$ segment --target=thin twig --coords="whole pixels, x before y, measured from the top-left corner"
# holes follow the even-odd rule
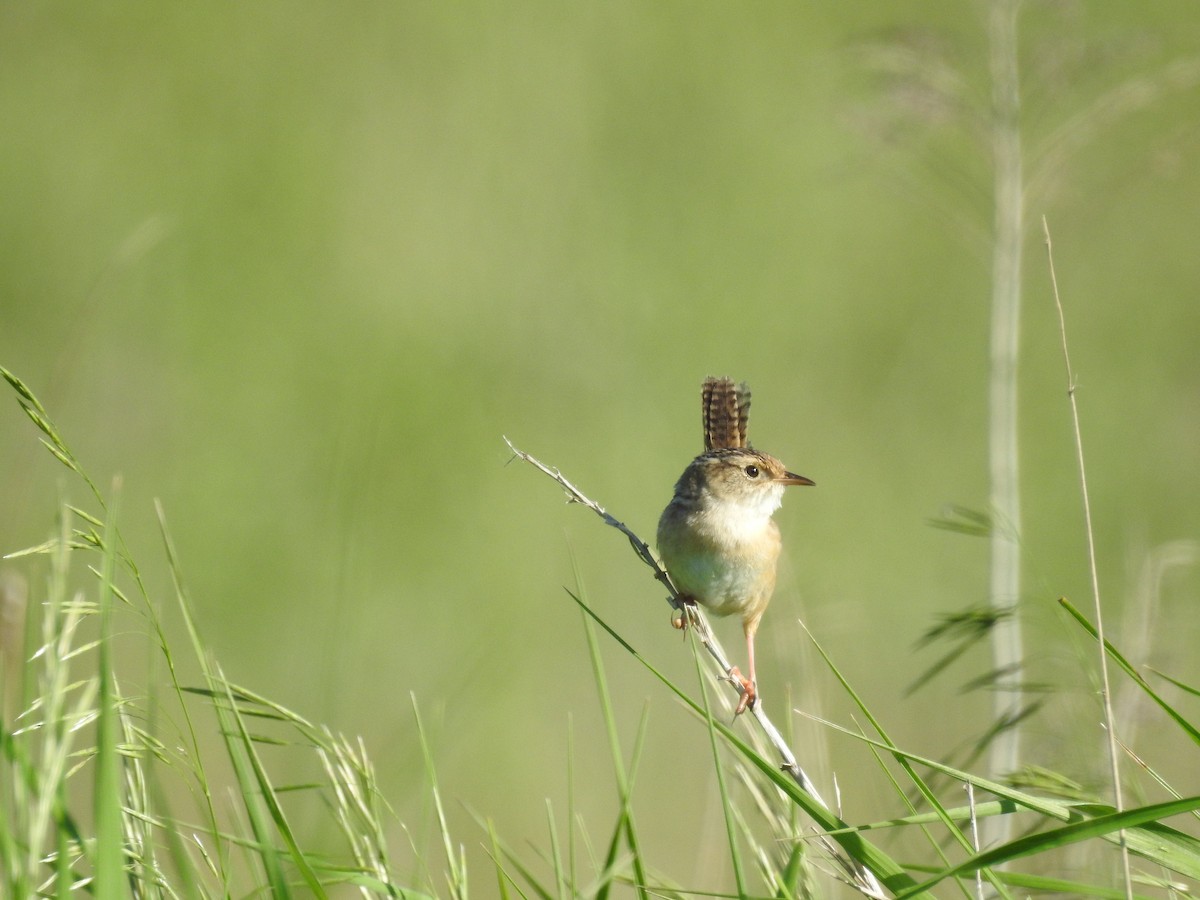
[[[1076,396],[1076,384],[1070,361],[1063,308],[1060,297],[1053,260],[1051,236],[1047,220],[1043,215],[1042,220],[1051,284],[1058,314],[1068,388],[1067,392],[1071,408],[1084,511],[1088,554],[1099,653],[1104,717],[1115,809],[1119,812],[1124,809],[1120,776],[1118,742],[1116,735],[1108,667],[1092,519],[1084,459],[1082,439]],[[1133,898],[1129,853],[1124,830],[1119,833],[1125,892],[1126,897]]]
[[[704,616],[694,604],[684,603],[665,570],[655,557],[648,544],[629,528],[584,494],[555,467],[548,466],[516,446],[505,436],[504,441],[515,456],[531,465],[555,481],[566,491],[569,502],[582,504],[600,516],[604,522],[624,534],[639,559],[653,570],[654,576],[669,592],[668,601],[684,618],[676,620],[677,624],[694,628],[698,638],[724,675],[722,679],[733,686],[740,694],[744,689],[739,680],[730,677],[732,668]],[[812,781],[799,765],[793,753],[774,724],[765,713],[761,699],[749,708],[765,737],[780,758],[780,769],[785,772],[824,809],[830,810]],[[829,844],[839,864],[843,866],[859,891],[868,896],[882,898],[887,896],[874,874],[856,861],[846,858]]]
[[[515,456],[530,464],[557,482],[568,493],[568,502],[580,503],[594,511],[609,525],[621,531],[627,538],[638,557],[655,572],[655,577],[669,590],[671,605],[678,610],[684,605],[679,598],[679,594],[671,583],[668,575],[655,558],[648,545],[623,523],[612,516],[601,506],[587,497],[577,488],[555,467],[548,466],[518,448],[505,435],[504,440]]]

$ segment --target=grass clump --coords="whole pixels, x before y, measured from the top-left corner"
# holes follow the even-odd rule
[[[8,556],[38,558],[45,563],[45,587],[27,607],[23,639],[3,641],[5,679],[0,737],[0,894],[6,897],[220,897],[265,896],[470,897],[473,891],[463,843],[452,832],[415,696],[413,709],[440,841],[437,851],[416,848],[403,870],[388,847],[388,835],[402,828],[380,791],[366,746],[229,679],[201,637],[161,508],[159,518],[165,555],[174,583],[172,605],[185,627],[183,647],[167,640],[161,616],[120,536],[118,482],[106,495],[88,478],[32,393],[15,375],[0,369],[53,455],[84,480],[95,512],[62,503],[52,539]],[[669,680],[606,622],[586,595],[579,572],[571,595],[581,614],[613,765],[617,812],[607,827],[583,821],[569,792],[565,824],[548,805],[549,844],[532,863],[479,814],[477,840],[493,861],[495,893],[502,897],[685,896],[726,892],[659,871],[639,827],[635,800],[648,719],[644,713],[627,757],[600,647],[606,638],[648,670],[693,718],[710,746],[724,824],[724,847],[735,896],[811,897],[844,890],[875,897],[933,896],[951,885],[959,895],[1025,896],[1032,892],[1108,897],[1151,895],[1053,874],[1055,852],[1085,843],[1127,851],[1140,862],[1133,879],[1138,891],[1190,896],[1186,881],[1200,880],[1200,840],[1165,820],[1200,811],[1200,797],[1184,796],[1160,780],[1162,799],[1123,808],[1045,786],[1067,783],[1051,774],[997,780],[906,751],[889,737],[884,717],[868,706],[814,639],[817,651],[867,727],[824,726],[859,743],[875,762],[852,776],[888,784],[900,813],[852,824],[821,797],[760,705],[738,720],[730,718],[732,693],[709,687],[723,657],[702,620],[690,631],[698,676],[694,691]],[[1200,730],[1106,641],[1105,653],[1128,682],[1146,694],[1189,739],[1200,745]],[[301,784],[280,781],[271,748],[287,748],[308,758],[315,776]],[[338,835],[336,846],[311,846],[295,823],[304,804]],[[1021,835],[996,847],[978,847],[978,824],[1009,816]],[[145,694],[132,693],[128,644],[139,641],[150,663]],[[642,542],[601,507],[583,498],[592,509],[624,532],[642,562],[656,565]],[[1096,625],[1064,600],[1064,607],[1086,637],[1097,639]],[[882,845],[898,833],[908,835],[904,859]],[[87,558],[85,588],[75,586],[79,557]],[[560,473],[519,454],[567,486]],[[11,579],[0,590],[15,598]]]

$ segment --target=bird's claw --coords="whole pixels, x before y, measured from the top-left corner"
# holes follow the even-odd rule
[[[672,618],[672,625],[675,629],[683,631],[685,635],[688,627],[697,625],[699,621],[695,599],[680,595],[677,599],[676,613]]]
[[[737,666],[732,666],[728,673],[729,680],[741,686],[742,692],[737,706],[734,713],[735,717],[741,714],[747,709],[755,705],[758,699],[757,691],[755,683],[741,674]]]

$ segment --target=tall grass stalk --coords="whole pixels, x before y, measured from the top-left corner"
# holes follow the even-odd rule
[[[1090,497],[1088,487],[1074,375],[1070,360],[1065,317],[1054,266],[1052,242],[1047,220],[1043,215],[1042,222],[1051,285],[1059,321],[1068,397],[1071,411],[1087,542],[1088,562],[1096,623],[1097,641],[1106,745],[1115,809],[1120,813],[1124,807],[1116,726],[1104,633],[1104,626]],[[1120,834],[1122,871],[1126,896],[1132,898],[1133,893],[1130,863],[1124,832]]]
[[[953,121],[988,159],[991,183],[990,274],[991,299],[988,362],[988,513],[953,506],[953,515],[931,523],[963,534],[986,536],[991,544],[987,608],[975,604],[930,630],[922,641],[954,639],[957,645],[934,663],[909,690],[915,690],[944,670],[986,633],[991,645],[991,670],[971,686],[992,687],[992,722],[980,746],[986,745],[988,772],[999,778],[1021,771],[1022,728],[1041,702],[1029,702],[1020,612],[1022,569],[1018,385],[1025,209],[1032,202],[1043,203],[1070,180],[1070,159],[1122,120],[1174,93],[1193,91],[1200,82],[1200,60],[1193,56],[1170,60],[1156,71],[1139,73],[1098,94],[1091,103],[1068,115],[1026,155],[1021,124],[1022,96],[1019,28],[1022,10],[1033,9],[1019,0],[990,0],[985,8],[991,90],[990,104],[984,113],[967,86],[971,80],[939,55],[917,52],[901,37],[876,45],[868,59],[902,89],[891,95],[902,99],[866,121],[879,123],[896,116],[937,129],[945,121]],[[1007,820],[982,822],[981,842],[985,846],[1010,839],[1013,833]],[[980,230],[953,205],[941,212],[942,218],[956,223],[955,231],[973,240]],[[953,168],[932,155],[912,160],[934,165],[938,178],[952,183]]]
[[[990,607],[997,617],[990,633],[994,671],[993,720],[1000,725],[989,748],[988,770],[996,778],[1016,771],[1020,761],[1021,682],[1024,653],[1018,608],[1021,572],[1021,526],[1018,453],[1018,363],[1023,233],[1023,190],[1017,26],[1019,0],[991,0],[989,29],[992,81],[992,132],[994,211],[991,336],[989,375],[989,446],[990,504],[995,522],[991,532]],[[1008,841],[1013,834],[1011,817],[1000,817],[984,822],[983,837],[985,846]]]

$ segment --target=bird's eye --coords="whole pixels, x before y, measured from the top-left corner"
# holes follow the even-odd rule
[[[759,468],[754,465],[747,465],[744,470],[747,475],[751,478],[757,478],[759,474]]]

